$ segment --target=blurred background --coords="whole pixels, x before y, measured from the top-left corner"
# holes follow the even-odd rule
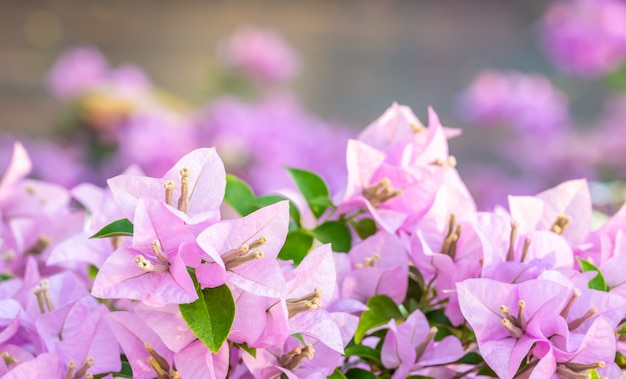
[[[624,170],[620,165],[626,140],[621,133],[621,94],[624,88],[623,61],[626,51],[626,5],[620,0],[523,1],[474,0],[368,1],[129,1],[33,1],[5,0],[0,3],[0,127],[8,142],[17,135],[28,137],[43,163],[34,173],[69,186],[86,178],[96,182],[123,169],[130,162],[142,161],[145,172],[156,173],[193,145],[226,142],[221,153],[234,172],[247,178],[260,191],[272,190],[254,177],[252,166],[287,164],[312,169],[319,163],[299,161],[276,146],[254,146],[249,140],[271,141],[296,124],[324,132],[307,147],[326,165],[345,166],[342,153],[323,155],[323,143],[334,138],[340,144],[380,116],[394,101],[410,106],[423,123],[427,124],[427,106],[433,106],[445,126],[463,129],[463,135],[450,141],[461,175],[484,208],[503,202],[507,193],[535,193],[564,180],[583,176],[602,185],[594,186],[599,204],[619,203]],[[150,143],[133,141],[147,126],[164,131],[163,122],[176,130],[194,130],[173,152],[153,157],[138,156],[175,142],[165,134]],[[248,141],[234,139],[227,131],[247,134],[251,126],[273,131],[261,135],[251,132]],[[77,141],[86,141],[96,153],[77,149]],[[258,60],[262,54],[274,56],[277,63]],[[241,152],[262,150],[264,154],[241,157]],[[40,143],[54,139],[61,150]],[[100,172],[90,176],[85,161]],[[245,59],[257,59],[254,67],[246,66]],[[124,158],[109,159],[112,150]],[[291,138],[295,141],[302,137],[302,129]],[[262,160],[283,153],[273,161]],[[245,55],[257,50],[254,58]],[[53,165],[50,156],[60,161]]]

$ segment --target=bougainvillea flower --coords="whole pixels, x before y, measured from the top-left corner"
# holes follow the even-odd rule
[[[156,307],[141,303],[134,306],[134,313],[141,318],[150,329],[157,333],[167,348],[176,353],[177,353],[187,346],[197,338],[193,332],[189,328],[182,316],[178,304],[168,304]]]
[[[405,299],[408,283],[406,279],[408,272],[408,256],[403,244],[397,236],[381,231],[356,245],[349,252],[351,270],[347,274],[342,281],[341,292],[342,297],[355,299],[365,303],[371,296],[383,294],[388,296],[397,303],[401,303]]]
[[[410,374],[429,366],[440,365],[453,362],[464,356],[464,349],[457,337],[448,336],[439,341],[435,342],[434,337],[437,332],[437,328],[431,328],[423,313],[418,310],[410,314],[399,326],[393,318],[387,325],[389,330],[382,345],[381,354],[381,360],[385,367],[396,369],[393,375],[394,379],[406,378]]]
[[[148,301],[155,304],[178,304],[192,302],[198,298],[192,279],[187,271],[186,262],[191,262],[191,266],[199,264],[202,253],[195,242],[195,238],[185,222],[175,215],[167,205],[162,202],[148,199],[138,201],[134,219],[134,234],[131,242],[123,244],[105,261],[97,275],[92,290],[92,295],[101,298],[122,298]]]
[[[509,196],[509,207],[512,219],[519,224],[519,233],[524,234],[532,230],[549,230],[561,235],[571,243],[581,242],[590,233],[592,206],[587,180],[581,179],[564,182],[557,186],[542,192],[533,197],[529,196]]]
[[[225,283],[236,286],[244,290],[260,296],[279,297],[284,293],[284,278],[276,258],[285,240],[288,231],[289,215],[289,204],[286,200],[260,209],[240,219],[224,220],[205,229],[197,238],[197,242],[207,255],[204,263],[196,267],[196,273],[199,283],[205,287],[215,287]]]
[[[131,366],[133,374],[133,378],[140,379],[151,379],[160,375],[169,375],[176,371],[172,367],[173,353],[165,345],[157,334],[150,328],[145,323],[138,315],[128,312],[111,312],[104,317],[109,321],[109,326],[115,338],[119,343],[127,358]],[[164,376],[168,378],[171,376]]]
[[[109,179],[108,183],[123,213],[127,218],[132,219],[140,198],[147,198],[162,201],[182,219],[191,224],[195,224],[208,221],[213,222],[219,220],[219,208],[224,197],[225,185],[225,173],[223,164],[214,148],[205,148],[195,150],[184,156],[161,178],[154,178],[130,175],[122,175]]]
[[[408,106],[393,103],[381,116],[362,131],[357,139],[392,156],[401,155],[405,145],[415,145],[415,157],[419,157],[422,163],[431,163],[438,159],[447,159],[448,155],[447,138],[460,134],[460,130],[443,128],[436,113],[429,106],[429,128],[425,127]]]
[[[223,344],[217,354],[213,354],[202,341],[196,340],[179,352],[174,355],[174,362],[178,372],[182,378],[196,378],[219,379],[228,377],[229,369],[229,348],[228,344]]]
[[[251,374],[256,379],[271,379],[278,378],[283,374],[290,379],[306,378],[317,379],[327,378],[342,361],[341,354],[329,348],[323,344],[318,343],[306,337],[303,338],[304,343],[293,337],[289,337],[285,342],[278,347],[267,349],[257,349],[256,358],[246,352],[242,353],[243,360]]]
[[[338,210],[345,213],[362,209],[367,209],[374,219],[386,230],[391,233],[395,232],[410,216],[412,220],[419,220],[426,213],[433,203],[437,192],[443,181],[443,168],[434,165],[424,166],[405,167],[386,163],[387,156],[382,152],[358,141],[352,140],[348,142],[347,160],[348,170],[348,183],[343,200]]]
[[[4,379],[19,379],[28,378],[37,379],[60,378],[64,378],[67,372],[60,358],[59,353],[55,352],[47,352],[39,355],[33,359],[17,365],[5,375],[1,377]]]
[[[547,342],[547,337],[537,330],[543,320],[559,314],[567,302],[568,288],[555,282],[544,280],[533,280],[514,285],[497,282],[487,279],[469,279],[457,284],[459,304],[462,312],[475,333],[481,355],[500,378],[513,378],[522,362],[534,344],[541,340]]]

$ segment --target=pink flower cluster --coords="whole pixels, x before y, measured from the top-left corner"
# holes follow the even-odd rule
[[[429,126],[424,126],[408,107],[395,104],[347,145],[347,185],[331,199],[309,187],[299,187],[313,214],[310,227],[302,223],[293,202],[281,201],[255,207],[241,217],[225,218],[227,205],[239,208],[251,200],[235,190],[214,147],[197,149],[183,156],[162,177],[149,177],[133,168],[109,180],[106,190],[86,183],[69,190],[26,178],[30,169],[29,157],[18,143],[0,185],[0,210],[2,214],[0,274],[0,378],[7,378],[170,378],[303,378],[350,377],[366,370],[377,376],[397,379],[415,375],[437,378],[497,376],[501,378],[581,378],[591,374],[618,379],[624,367],[623,322],[626,311],[623,268],[626,207],[596,231],[591,230],[592,207],[586,180],[569,181],[534,196],[510,196],[507,209],[479,213],[448,152],[448,140],[459,132],[442,126],[434,110],[429,110]],[[298,263],[286,259],[307,236],[310,242]],[[349,242],[344,252],[334,251],[342,231]]]
[[[541,36],[546,54],[563,70],[580,76],[592,78],[605,75],[617,69],[626,62],[626,3],[621,0],[560,0],[552,3],[544,14],[541,24]]]

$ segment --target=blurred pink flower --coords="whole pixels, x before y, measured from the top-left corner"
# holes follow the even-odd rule
[[[487,126],[499,126],[503,124],[512,127],[520,134],[537,133],[544,135],[550,135],[565,128],[569,125],[570,119],[568,112],[568,101],[565,95],[550,82],[545,76],[538,74],[525,74],[514,71],[505,71],[487,70],[478,74],[471,85],[462,93],[460,108],[461,116],[468,121]]]
[[[222,41],[218,47],[218,54],[224,63],[231,67],[241,71],[256,80],[269,84],[277,84],[291,80],[297,75],[300,69],[300,61],[297,55],[282,37],[277,33],[269,29],[247,26],[239,29],[227,40]]]
[[[619,0],[572,0],[554,2],[547,10],[542,20],[541,29],[541,42],[547,54],[555,63],[558,67],[567,72],[590,78],[601,76],[613,71],[626,61],[626,2]]]

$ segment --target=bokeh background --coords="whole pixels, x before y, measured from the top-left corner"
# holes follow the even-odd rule
[[[508,2],[479,0],[468,2],[448,0],[402,1],[180,1],[5,1],[0,2],[0,126],[3,130],[45,135],[51,123],[60,116],[62,105],[45,91],[45,77],[52,64],[68,48],[93,43],[114,64],[133,63],[143,68],[158,86],[192,102],[201,100],[211,81],[210,72],[217,64],[215,51],[219,40],[231,34],[242,25],[270,27],[281,33],[301,56],[303,63],[301,74],[293,83],[293,88],[310,111],[326,119],[334,119],[362,128],[380,115],[394,101],[410,105],[418,116],[425,117],[427,105],[432,105],[440,112],[445,123],[456,126],[460,123],[454,111],[456,97],[478,71],[487,67],[502,68],[515,67],[523,71],[545,70],[550,67],[537,49],[533,26],[546,6],[543,1]]]
[[[537,73],[550,79],[568,99],[567,111],[576,122],[571,129],[589,130],[606,107],[605,100],[615,91],[601,78],[581,78],[565,75],[550,62],[540,45],[540,21],[551,2],[541,1],[453,0],[391,1],[198,1],[33,1],[5,0],[0,3],[0,129],[5,134],[21,134],[36,138],[48,138],[57,132],[56,126],[67,116],[67,102],[51,96],[46,87],[47,74],[60,55],[72,47],[89,45],[97,47],[113,66],[130,63],[141,67],[156,86],[191,107],[199,106],[215,95],[221,65],[216,47],[241,26],[248,25],[270,28],[281,34],[299,56],[302,65],[299,75],[286,86],[297,95],[304,109],[322,120],[347,126],[358,131],[377,118],[394,101],[410,106],[422,121],[427,123],[427,106],[432,105],[446,126],[461,128],[464,136],[450,141],[452,153],[457,157],[459,171],[476,195],[503,199],[503,191],[529,193],[577,175],[587,175],[589,170],[570,170],[560,175],[543,172],[534,183],[528,167],[519,168],[512,156],[503,156],[501,149],[512,135],[493,129],[477,126],[481,121],[467,116],[461,105],[461,94],[483,70],[514,70],[520,74]],[[533,149],[542,150],[546,135],[529,130],[523,148],[508,150],[521,157],[532,154]],[[587,150],[602,152],[594,137],[584,145]],[[498,174],[482,174],[481,166],[498,166]],[[620,179],[620,174],[610,170],[599,180]],[[499,183],[501,173],[508,174],[515,180]],[[500,193],[491,194],[489,190],[500,186]],[[492,205],[496,201],[487,199],[484,204]],[[550,151],[563,148],[551,146]]]

